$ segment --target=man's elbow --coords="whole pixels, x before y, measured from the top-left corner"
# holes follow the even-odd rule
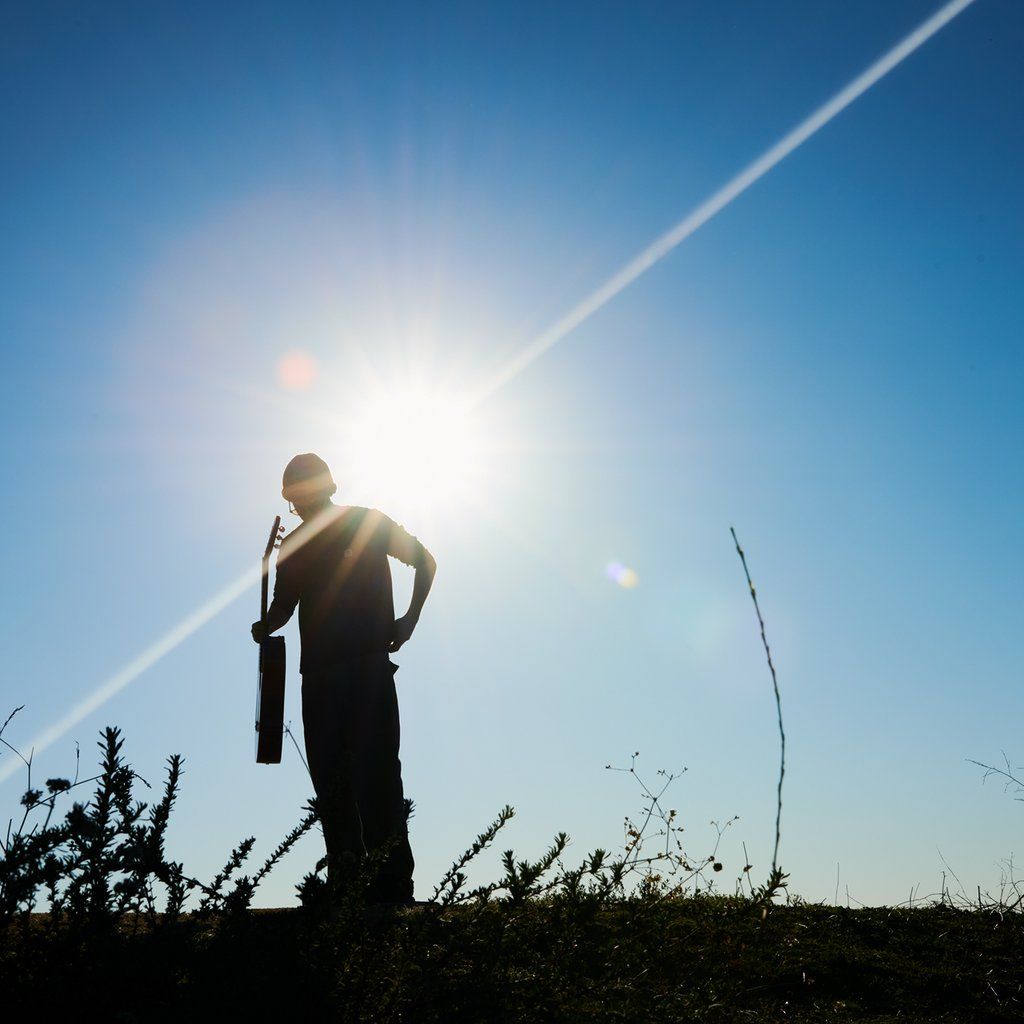
[[[430,552],[424,547],[422,549],[418,567],[428,574],[430,578],[434,577],[437,568],[436,561]]]
[[[288,623],[294,611],[294,604],[275,600],[271,605],[267,612],[266,621],[270,632],[275,632]]]

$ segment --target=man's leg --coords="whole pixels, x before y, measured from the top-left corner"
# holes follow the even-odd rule
[[[351,688],[346,686],[342,674],[335,670],[303,674],[302,707],[306,754],[315,792],[328,858],[328,876],[337,884],[343,884],[364,852],[360,818],[353,781],[353,754],[347,727],[350,714]]]
[[[353,781],[362,824],[363,841],[368,852],[394,840],[395,844],[377,879],[372,895],[381,900],[398,902],[412,899],[414,862],[409,840],[399,754],[400,738],[400,718],[394,676],[395,668],[386,655],[368,659],[360,690],[360,701],[363,705],[363,727],[353,738]]]

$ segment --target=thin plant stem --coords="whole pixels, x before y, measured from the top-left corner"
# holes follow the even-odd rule
[[[785,771],[785,735],[781,707],[781,701],[776,672],[766,634],[764,621],[759,606],[756,590],[751,578],[743,550],[739,543],[735,530],[730,525],[730,530],[736,549],[741,561],[759,624],[760,632],[772,680],[777,710],[777,715],[780,740],[780,765],[777,789],[777,808],[774,849],[772,861],[772,871],[777,870],[777,864],[781,830],[782,790]]]

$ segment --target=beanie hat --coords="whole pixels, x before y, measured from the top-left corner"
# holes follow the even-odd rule
[[[304,504],[312,500],[331,497],[338,490],[327,464],[318,456],[312,453],[298,454],[288,462],[283,475],[282,496],[291,503]]]

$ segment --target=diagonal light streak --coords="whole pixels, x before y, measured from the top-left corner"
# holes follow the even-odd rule
[[[951,0],[908,35],[673,227],[658,238],[602,285],[526,346],[492,377],[474,396],[474,406],[505,385],[610,301],[639,277],[727,206],[912,54],[975,0]]]
[[[31,742],[30,749],[33,754],[39,754],[140,676],[144,672],[196,632],[260,579],[260,569],[255,567],[246,571],[186,617],[72,708],[61,718],[50,725]],[[0,765],[0,784],[23,765],[11,756],[6,763]]]

